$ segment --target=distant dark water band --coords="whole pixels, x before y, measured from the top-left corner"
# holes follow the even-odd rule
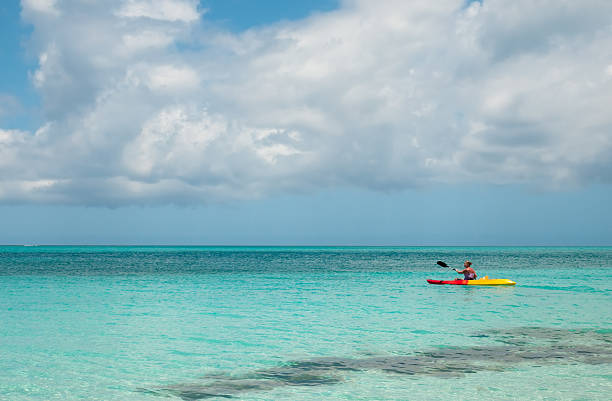
[[[70,276],[164,274],[268,273],[273,272],[289,273],[298,272],[440,272],[441,268],[434,264],[436,260],[444,259],[452,266],[461,266],[466,257],[474,261],[478,271],[505,271],[542,269],[549,270],[562,270],[598,268],[612,268],[612,248],[558,248],[526,249],[516,248],[507,249],[489,248],[457,249],[453,248],[403,249],[372,248],[310,249],[293,250],[284,248],[251,250],[247,248],[240,250],[230,248],[223,250],[200,248],[189,249],[177,248],[158,249],[126,248],[121,249],[59,248],[48,247],[34,251],[21,247],[7,251],[5,247],[0,247],[0,275],[53,275]]]
[[[612,363],[612,330],[577,330],[534,327],[520,327],[500,330],[491,330],[475,333],[472,337],[476,342],[478,338],[491,339],[503,345],[456,347],[433,349],[404,356],[389,356],[358,358],[328,357],[289,362],[284,365],[268,369],[257,370],[241,376],[235,376],[220,374],[203,376],[202,381],[137,390],[141,392],[163,396],[175,396],[187,401],[192,401],[215,397],[232,398],[247,391],[265,391],[284,386],[316,386],[336,384],[344,380],[344,375],[359,371],[378,370],[386,373],[413,376],[459,377],[483,371],[504,371],[517,366],[538,367],[549,365],[574,365],[578,364],[595,365]]]

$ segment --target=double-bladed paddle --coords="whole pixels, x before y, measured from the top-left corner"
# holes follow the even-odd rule
[[[456,271],[455,269],[447,265],[445,262],[441,261],[437,261],[436,264],[442,267],[449,268]]]

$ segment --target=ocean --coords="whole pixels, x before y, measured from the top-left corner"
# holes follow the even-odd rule
[[[612,247],[124,247],[4,246],[0,248],[0,400],[364,400],[612,400]],[[451,279],[458,275],[435,264],[438,259],[458,268],[468,258],[479,275],[516,280],[516,287],[436,286],[427,284],[426,278]]]

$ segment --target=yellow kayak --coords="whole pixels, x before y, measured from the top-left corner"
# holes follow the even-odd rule
[[[470,285],[493,286],[507,286],[516,285],[516,282],[508,279],[494,279],[482,278],[484,279],[470,280],[460,280],[462,279],[454,280],[439,280],[427,279],[427,282],[431,284],[438,284],[461,285]]]

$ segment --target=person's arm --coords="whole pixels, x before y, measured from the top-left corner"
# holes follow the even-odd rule
[[[457,273],[462,274],[466,272],[468,270],[466,269],[460,271],[456,269],[454,269]]]

